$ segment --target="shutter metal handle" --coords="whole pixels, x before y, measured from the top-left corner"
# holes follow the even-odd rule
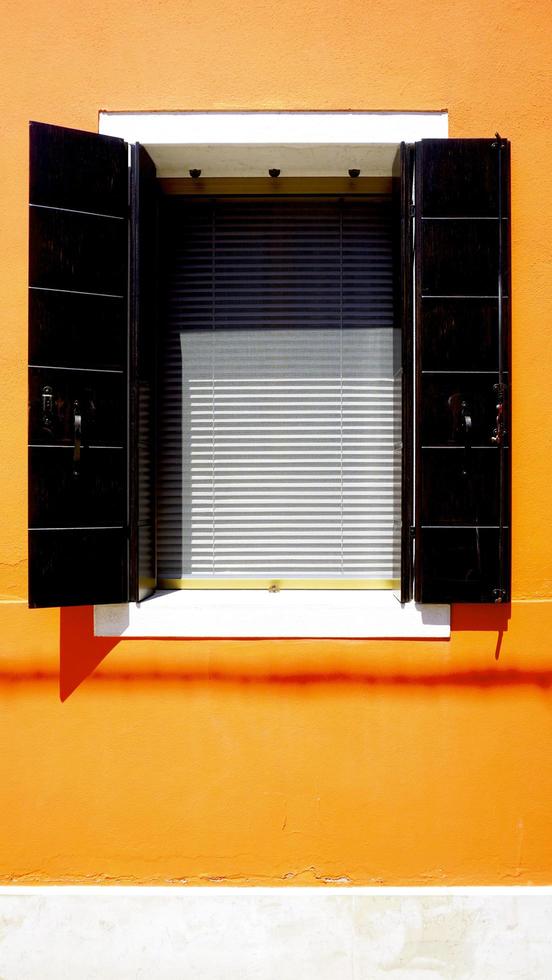
[[[41,396],[42,408],[42,428],[51,434],[53,426],[53,389],[51,385],[43,385]]]
[[[75,479],[79,477],[80,473],[81,448],[82,432],[82,419],[79,402],[75,400],[73,405],[74,427],[74,440],[73,463],[73,476]]]

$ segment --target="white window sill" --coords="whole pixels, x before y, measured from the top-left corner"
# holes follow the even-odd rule
[[[141,603],[95,606],[95,636],[209,638],[299,637],[330,638],[450,638],[450,605],[401,604],[393,591],[328,590],[267,592],[258,590],[183,590],[179,591],[161,591]]]

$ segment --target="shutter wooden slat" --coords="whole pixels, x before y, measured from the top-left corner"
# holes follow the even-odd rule
[[[470,525],[499,525],[499,455],[495,449],[470,447],[464,451],[433,449],[424,450],[421,480],[421,520],[423,525],[439,524]]]
[[[500,565],[500,531],[496,528],[473,527],[469,528],[424,528],[420,536],[419,575],[423,584],[420,602],[488,603],[496,601],[495,583],[503,581]]]
[[[32,122],[30,136],[29,351],[29,603],[32,607],[127,601],[128,592],[127,443],[127,209],[127,145],[121,140]]]
[[[509,143],[497,140],[426,140],[416,145],[415,284],[416,303],[415,546],[415,598],[422,602],[508,602],[510,592],[509,369]],[[502,395],[505,436],[496,442],[497,405]]]
[[[101,296],[86,296],[84,303],[80,294],[33,289],[29,296],[29,313],[33,328],[29,336],[29,362],[34,365],[54,364],[61,367],[85,364],[88,368],[121,370],[126,354],[126,336],[121,326],[125,300]]]
[[[126,144],[118,138],[101,136],[93,133],[33,122],[31,126],[30,161],[30,201],[34,204],[126,218],[128,195],[128,162]]]
[[[423,319],[420,325],[419,340],[421,347],[421,357],[425,370],[496,370],[498,363],[497,300],[465,299],[424,299]]]
[[[33,607],[61,606],[110,603],[125,601],[127,593],[127,529],[106,528],[89,528],[31,531],[29,537],[29,604]]]
[[[426,258],[421,271],[422,276],[421,287],[422,295],[435,296],[496,296],[498,275],[498,236],[496,223],[491,221],[463,220],[452,218],[445,220],[428,219],[420,227],[421,246]]]
[[[40,288],[122,297],[126,294],[127,242],[127,224],[124,219],[31,207],[30,214],[30,262],[29,277],[33,289]]]
[[[34,446],[29,449],[29,469],[33,475],[33,492],[30,498],[29,523],[32,528],[51,527],[73,527],[80,524],[108,526],[115,523],[123,527],[125,520],[126,502],[124,498],[126,455],[122,449],[104,449],[82,452],[81,467],[81,479],[74,480],[71,463],[72,447],[47,446]]]

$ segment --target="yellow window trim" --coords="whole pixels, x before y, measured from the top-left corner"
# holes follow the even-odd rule
[[[192,590],[213,589],[228,590],[245,589],[266,590],[276,592],[284,589],[299,590],[372,590],[395,589],[400,586],[400,579],[355,579],[335,578],[331,579],[317,578],[243,578],[216,578],[162,578],[158,580],[158,588],[165,590],[178,590],[183,589]]]
[[[359,195],[390,194],[392,190],[392,178],[384,176],[380,177],[367,177],[354,178],[328,177],[254,177],[250,178],[212,177],[194,179],[177,177],[171,178],[158,178],[158,183],[163,192],[168,195],[203,196],[248,196],[309,195]]]

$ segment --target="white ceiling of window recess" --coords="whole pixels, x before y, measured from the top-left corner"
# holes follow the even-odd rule
[[[122,137],[131,143],[140,142],[145,146],[155,163],[159,177],[189,176],[190,169],[201,169],[203,177],[234,177],[265,176],[270,168],[279,168],[282,176],[346,176],[349,169],[358,168],[363,176],[388,176],[397,172],[398,150],[401,141],[412,142],[424,138],[448,138],[448,116],[446,112],[410,113],[188,113],[134,113],[100,112],[99,132]]]

